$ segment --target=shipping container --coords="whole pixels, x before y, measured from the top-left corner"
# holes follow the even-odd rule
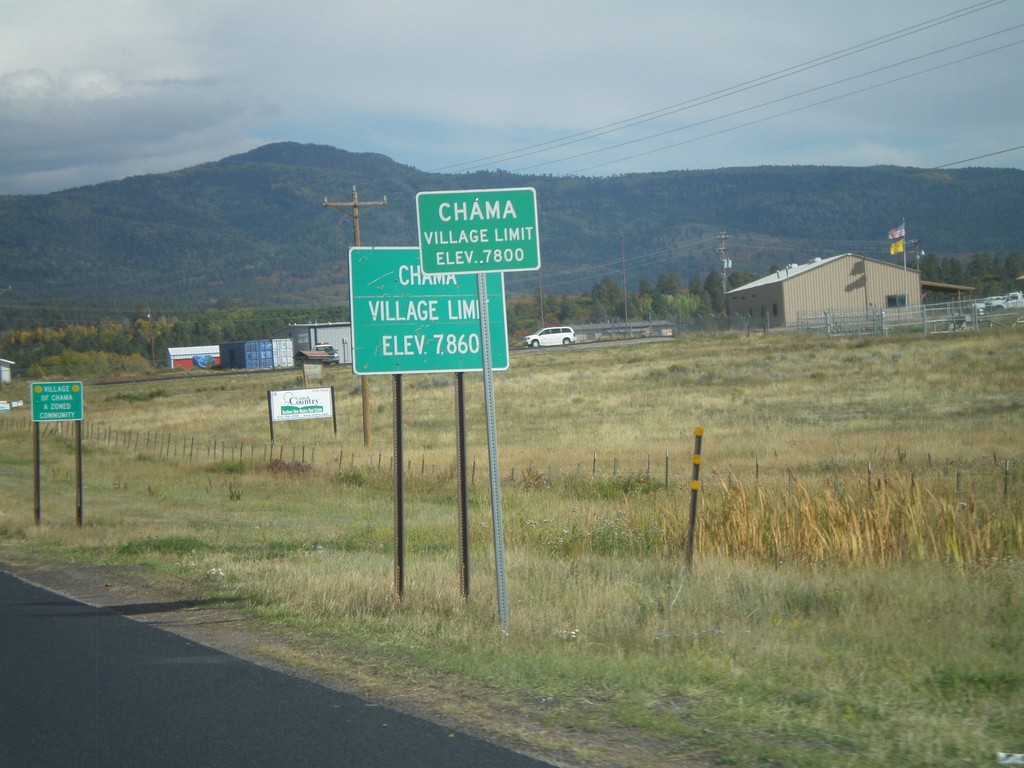
[[[271,339],[221,343],[220,347],[221,368],[250,369],[270,369],[274,367],[274,348]]]
[[[289,338],[277,338],[272,339],[273,349],[273,368],[281,368],[294,367],[294,347],[293,340]]]

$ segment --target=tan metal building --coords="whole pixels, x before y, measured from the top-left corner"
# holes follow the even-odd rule
[[[852,310],[868,312],[878,309],[918,306],[921,302],[920,271],[850,253],[798,265],[792,264],[772,274],[727,292],[726,299],[730,318],[739,316],[770,327],[796,326],[799,313],[832,310]]]

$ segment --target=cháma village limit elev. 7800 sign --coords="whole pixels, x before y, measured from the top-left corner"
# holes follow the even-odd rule
[[[533,188],[421,192],[416,197],[419,236],[423,270],[428,274],[501,272],[540,269],[540,257],[536,192]]]

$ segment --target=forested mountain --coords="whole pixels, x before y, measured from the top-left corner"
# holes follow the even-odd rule
[[[850,251],[890,260],[886,231],[906,219],[907,236],[931,256],[959,258],[981,252],[1004,254],[1020,252],[1024,241],[1024,171],[1007,169],[926,170],[896,167],[767,167],[632,174],[603,178],[532,176],[495,172],[449,175],[425,173],[377,154],[358,154],[326,146],[280,143],[176,172],[138,177],[44,195],[0,197],[0,291],[0,327],[12,327],[43,311],[67,311],[73,307],[107,316],[118,309],[187,313],[223,306],[336,305],[347,302],[347,248],[353,244],[352,218],[340,209],[323,207],[324,200],[351,203],[354,188],[362,202],[388,200],[388,206],[360,207],[361,242],[368,246],[409,246],[417,243],[415,196],[419,191],[530,186],[537,188],[543,268],[540,273],[508,276],[509,295],[535,294],[540,284],[546,294],[582,294],[607,277],[621,284],[623,270],[631,290],[664,274],[679,275],[684,284],[721,267],[721,231],[733,268],[759,277],[778,265]]]

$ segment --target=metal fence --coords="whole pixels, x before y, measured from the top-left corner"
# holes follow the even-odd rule
[[[959,301],[939,304],[924,304],[918,306],[863,310],[835,310],[798,312],[797,323],[798,330],[824,333],[830,336],[883,335],[895,333],[920,332],[926,334],[978,331],[986,322],[990,324],[1017,324],[1016,317],[1001,316],[1004,322],[1000,322],[980,308],[975,301]]]

